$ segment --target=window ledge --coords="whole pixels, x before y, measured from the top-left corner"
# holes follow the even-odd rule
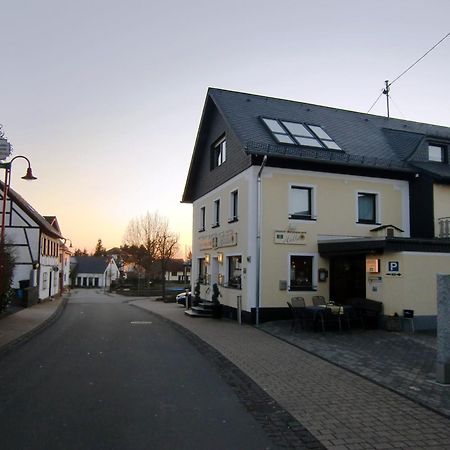
[[[217,228],[221,226],[219,225],[221,224],[217,223],[211,226],[213,227],[210,228]]]
[[[317,288],[315,287],[289,287],[288,291],[294,291],[299,292],[297,291],[313,292],[317,291]]]
[[[361,225],[368,225],[372,226],[376,225],[378,226],[382,225],[381,223],[377,222],[361,221],[357,221],[356,224]]]
[[[297,216],[289,215],[289,220],[298,220],[311,222],[315,222],[317,221],[317,217],[313,216],[310,217],[306,216]]]
[[[202,228],[197,231],[200,233],[205,231],[205,228]]]
[[[237,218],[232,218],[228,220],[229,225],[231,223],[238,222],[239,219],[236,217]]]

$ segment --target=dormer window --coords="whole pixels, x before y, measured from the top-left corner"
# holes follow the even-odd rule
[[[341,150],[338,144],[325,132],[321,126],[270,118],[260,118],[264,123],[271,133],[276,142],[282,144],[290,144],[310,147],[331,149],[336,150]]]
[[[211,170],[223,164],[226,160],[226,140],[225,136],[223,136],[214,144],[211,150]]]
[[[445,162],[445,145],[429,144],[428,147],[428,159],[429,161],[440,162]]]

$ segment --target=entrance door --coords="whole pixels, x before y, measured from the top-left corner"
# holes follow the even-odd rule
[[[330,299],[338,303],[345,303],[346,300],[353,297],[366,298],[366,260],[365,255],[356,255],[354,256],[342,256],[330,258]]]
[[[213,286],[215,283],[218,284],[219,267],[218,258],[216,257],[212,257],[211,260],[210,268],[211,272],[210,277],[210,285],[209,300],[212,300]]]

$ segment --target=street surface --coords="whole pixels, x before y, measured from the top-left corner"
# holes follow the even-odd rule
[[[80,290],[73,293],[62,316],[52,325],[23,345],[0,357],[0,446],[1,450],[74,449],[80,450],[149,449],[209,449],[244,450],[276,448],[262,428],[239,401],[231,388],[224,381],[214,367],[186,338],[159,317],[125,303],[125,298],[107,295],[98,290]]]

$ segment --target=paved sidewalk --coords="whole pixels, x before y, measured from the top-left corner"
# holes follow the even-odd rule
[[[146,299],[129,299],[131,304],[158,314],[178,324],[192,332],[215,348],[247,375],[303,425],[327,448],[336,450],[391,449],[448,449],[450,445],[450,419],[421,406],[403,396],[388,390],[363,378],[253,327],[226,320],[194,319],[185,316],[179,306]]]
[[[15,345],[26,340],[46,326],[49,322],[55,318],[59,311],[64,305],[65,297],[61,297],[50,301],[45,301],[19,311],[13,314],[4,317],[0,319],[0,352],[6,351]]]
[[[291,332],[291,321],[275,321],[262,324],[261,329],[273,335],[342,367],[352,371],[450,417],[450,385],[444,385],[436,383],[437,340],[435,334],[428,333],[390,332],[383,330],[354,330],[341,333],[335,332],[318,333],[307,331]]]

